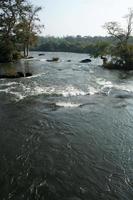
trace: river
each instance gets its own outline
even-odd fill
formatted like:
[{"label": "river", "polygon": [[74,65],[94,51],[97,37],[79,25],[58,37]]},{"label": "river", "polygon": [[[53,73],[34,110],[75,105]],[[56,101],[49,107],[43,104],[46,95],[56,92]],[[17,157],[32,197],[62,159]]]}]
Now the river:
[{"label": "river", "polygon": [[[45,56],[39,56],[37,52],[32,52],[33,59],[22,60],[18,62],[10,64],[0,64],[0,73],[7,72],[13,73],[15,70],[28,71],[34,76],[15,79],[0,79],[0,200],[64,200],[133,200],[133,71],[128,72],[104,70],[101,66],[101,59],[92,59],[92,63],[80,63],[79,61],[85,58],[89,58],[87,54],[66,53],[51,53],[45,52]],[[60,62],[48,62],[45,60],[53,57],[60,57]]]}]

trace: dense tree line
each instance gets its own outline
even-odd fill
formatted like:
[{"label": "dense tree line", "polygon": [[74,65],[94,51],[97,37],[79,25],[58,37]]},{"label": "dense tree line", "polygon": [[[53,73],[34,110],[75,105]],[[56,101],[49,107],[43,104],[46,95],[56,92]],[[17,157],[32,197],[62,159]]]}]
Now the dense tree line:
[{"label": "dense tree line", "polygon": [[96,47],[107,46],[109,45],[112,40],[112,38],[110,37],[93,37],[87,36],[83,37],[78,35],[79,36],[73,37],[75,36],[57,37],[51,36],[43,37],[39,37],[36,46],[32,48],[32,50],[41,51],[50,51],[55,52],[53,51],[68,52],[87,53],[93,53],[94,50],[96,50]]},{"label": "dense tree line", "polygon": [[[100,55],[100,56],[104,55],[103,56],[107,54],[108,51],[110,55],[109,49],[111,46],[117,44],[117,41],[112,36],[108,37],[96,36],[95,37],[87,36],[83,37],[79,35],[77,36],[56,37],[52,36],[42,37],[38,37],[38,40],[36,44],[37,45],[30,49],[36,51],[48,51],[52,52],[56,51],[61,52],[69,52],[84,53],[88,53],[93,56],[96,57]],[[129,43],[133,44],[133,37],[130,37],[129,39]]]}]

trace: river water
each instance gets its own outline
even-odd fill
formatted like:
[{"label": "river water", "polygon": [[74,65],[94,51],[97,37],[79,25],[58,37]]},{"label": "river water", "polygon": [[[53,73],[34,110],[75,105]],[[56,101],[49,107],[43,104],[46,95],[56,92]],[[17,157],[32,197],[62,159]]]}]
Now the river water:
[{"label": "river water", "polygon": [[[79,61],[89,56],[85,54],[63,53],[45,53],[45,56],[38,56],[38,53],[33,52],[34,59],[21,60],[19,63],[5,64],[0,66],[0,73],[6,72],[13,73],[15,70],[32,72],[33,76],[16,79],[0,79],[0,200],[67,200],[133,200],[133,71],[128,72],[112,71],[106,70],[99,66],[102,60],[92,58],[92,62],[88,64],[81,64]],[[53,57],[60,57],[60,62],[48,62],[45,60]]]}]

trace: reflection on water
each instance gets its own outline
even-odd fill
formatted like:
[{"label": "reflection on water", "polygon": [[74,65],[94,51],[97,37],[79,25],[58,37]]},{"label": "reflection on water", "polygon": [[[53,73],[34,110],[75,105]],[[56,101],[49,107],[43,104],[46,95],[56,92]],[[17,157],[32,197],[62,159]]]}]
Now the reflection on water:
[{"label": "reflection on water", "polygon": [[[52,200],[133,200],[133,194],[133,98],[133,77],[131,72],[108,71],[99,67],[100,60],[92,60],[92,63],[84,64],[78,62],[89,55],[82,54],[60,53],[47,53],[40,58],[36,52],[33,52],[34,59],[24,60],[17,63],[11,63],[10,67],[6,64],[0,66],[0,73],[7,72],[13,73],[20,71],[33,73],[32,77],[25,77],[18,79],[0,79],[0,181],[0,199],[5,200],[9,199],[16,200],[41,200],[45,199]],[[55,63],[49,63],[45,61],[53,57],[59,57],[61,62]],[[71,63],[66,61],[71,59]]]},{"label": "reflection on water", "polygon": [[14,63],[4,63],[0,64],[1,65],[0,68],[0,75],[6,74],[9,75],[15,75],[16,73],[16,67],[14,67]]},{"label": "reflection on water", "polygon": [[18,74],[16,73],[23,73],[25,75],[27,73],[31,73],[30,66],[30,65],[29,61],[25,59],[26,60],[16,61],[18,62],[5,63],[1,63],[0,66],[0,75],[15,76]]}]

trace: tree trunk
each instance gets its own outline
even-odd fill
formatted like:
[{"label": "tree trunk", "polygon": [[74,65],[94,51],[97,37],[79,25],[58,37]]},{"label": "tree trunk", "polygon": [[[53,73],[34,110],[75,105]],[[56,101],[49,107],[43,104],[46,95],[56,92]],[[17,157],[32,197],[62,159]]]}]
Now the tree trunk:
[{"label": "tree trunk", "polygon": [[27,42],[26,48],[27,58],[29,54],[29,44]]},{"label": "tree trunk", "polygon": [[26,45],[24,44],[23,52],[24,54],[24,59],[26,56]]}]

